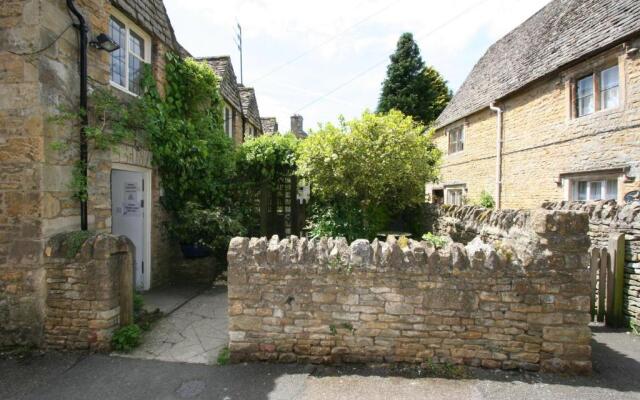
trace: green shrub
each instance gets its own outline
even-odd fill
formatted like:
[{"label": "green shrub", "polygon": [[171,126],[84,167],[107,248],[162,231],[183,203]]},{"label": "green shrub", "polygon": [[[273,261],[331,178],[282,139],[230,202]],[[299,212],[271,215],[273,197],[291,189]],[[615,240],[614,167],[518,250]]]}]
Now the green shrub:
[{"label": "green shrub", "polygon": [[222,366],[223,365],[227,365],[230,360],[230,352],[228,347],[223,347],[218,354],[217,359],[217,364]]},{"label": "green shrub", "polygon": [[495,206],[495,202],[491,194],[484,190],[483,190],[480,195],[479,202],[478,200],[478,205],[479,205],[485,208],[494,208]]},{"label": "green shrub", "polygon": [[445,246],[448,242],[449,240],[444,236],[434,235],[433,233],[429,232],[422,236],[422,239],[427,242],[432,244],[435,248],[441,248]]},{"label": "green shrub", "polygon": [[144,299],[142,295],[138,293],[135,293],[133,297],[133,308],[134,314],[138,314],[143,310],[144,306]]},{"label": "green shrub", "polygon": [[432,142],[432,132],[425,133],[425,127],[395,109],[386,114],[373,114],[366,111],[360,118],[347,122],[342,120],[339,126],[328,124],[323,126],[298,145],[297,173],[311,185],[314,208],[309,219],[308,228],[313,236],[346,236],[350,241],[358,237],[372,239],[379,232],[387,229],[390,220],[394,220],[407,209],[424,203],[424,184],[436,178],[440,152]]},{"label": "green shrub", "polygon": [[122,327],[115,331],[112,337],[111,343],[113,349],[117,351],[128,352],[132,350],[136,347],[140,345],[141,339],[142,331],[138,325],[134,324],[131,324],[126,326]]}]

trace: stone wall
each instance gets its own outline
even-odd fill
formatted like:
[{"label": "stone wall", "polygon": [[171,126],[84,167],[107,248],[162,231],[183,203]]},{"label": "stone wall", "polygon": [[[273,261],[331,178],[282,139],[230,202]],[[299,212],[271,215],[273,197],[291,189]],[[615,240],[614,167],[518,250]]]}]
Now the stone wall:
[{"label": "stone wall", "polygon": [[[74,124],[59,125],[50,119],[62,108],[75,110],[79,105],[78,41],[65,1],[6,0],[0,8],[0,165],[0,344],[41,344],[45,294],[43,249],[48,239],[54,235],[80,229],[79,202],[74,199],[69,188],[74,163],[78,158],[79,127]],[[160,184],[156,171],[152,169],[149,152],[137,145],[125,147],[116,152],[100,152],[90,147],[89,186],[90,194],[88,204],[90,230],[111,232],[110,172],[116,164],[152,170],[153,197],[152,212],[152,286],[168,281],[171,251],[175,250],[159,232],[164,217],[159,200]],[[76,0],[77,6],[87,19],[92,37],[102,32],[108,32],[108,18],[113,7],[118,7],[151,35],[153,72],[159,83],[164,82],[164,54],[174,46],[173,35],[166,18],[158,18],[158,13],[165,11],[162,2],[141,0]],[[89,46],[88,54],[90,87],[109,87],[109,54]],[[51,147],[54,142],[72,143],[67,151],[56,151]],[[165,27],[165,34],[156,34],[161,27]]]},{"label": "stone wall", "polygon": [[[76,255],[72,255],[76,249],[71,238],[76,233],[53,236],[46,248],[46,314],[44,328],[44,347],[48,349],[61,350],[78,350],[109,351],[112,332],[121,326],[121,315],[132,316],[133,310],[133,268],[134,250],[133,243],[124,236],[118,237],[106,234],[98,234],[85,241]],[[128,295],[122,291],[130,290]],[[122,321],[125,324],[133,321]]]},{"label": "stone wall", "polygon": [[589,277],[583,260],[588,248],[588,219],[584,212],[540,210],[521,218],[526,222],[510,231],[497,246],[477,238],[468,244],[452,243],[442,249],[436,249],[425,242],[388,240],[384,242],[357,240],[349,245],[344,239],[266,238],[233,238],[229,250],[229,326],[231,358],[236,361],[249,360],[326,363],[349,362],[447,362],[492,368],[587,372],[591,370],[589,316]]},{"label": "stone wall", "polygon": [[577,210],[587,212],[589,216],[589,235],[592,247],[607,247],[610,233],[624,233],[625,239],[624,312],[625,318],[636,325],[640,325],[640,201],[620,206],[613,201],[602,201],[589,203],[571,202],[549,202],[543,203],[542,207],[551,210]]},{"label": "stone wall", "polygon": [[[552,210],[572,210],[586,212],[589,216],[589,229],[588,234],[591,247],[607,247],[610,235],[617,232],[625,234],[625,289],[624,312],[627,320],[640,324],[640,201],[619,206],[615,201],[581,202],[546,202],[542,204],[542,208]],[[442,235],[447,235],[458,241],[466,242],[480,234],[486,240],[500,240],[506,236],[514,229],[520,229],[527,224],[531,217],[531,212],[522,210],[490,210],[475,206],[453,206],[445,205],[438,207],[430,206],[434,220],[434,230]]]},{"label": "stone wall", "polygon": [[[621,195],[633,190],[640,190],[640,159],[637,144],[640,133],[640,54],[626,54],[622,45],[558,72],[500,100],[498,104],[503,110],[502,187],[502,208],[536,208],[544,201],[567,200],[567,183],[562,183],[560,175],[627,168],[626,174],[630,179],[618,172],[618,190]],[[468,203],[476,203],[484,189],[496,199],[496,112],[489,111],[488,107],[437,130],[433,140],[443,152],[440,181],[444,185],[465,184]],[[579,118],[572,118],[570,101],[572,83],[575,79],[617,62],[620,69],[620,106]],[[465,135],[464,151],[448,154],[448,128],[464,125]],[[639,47],[640,36],[629,42],[629,47]]]}]

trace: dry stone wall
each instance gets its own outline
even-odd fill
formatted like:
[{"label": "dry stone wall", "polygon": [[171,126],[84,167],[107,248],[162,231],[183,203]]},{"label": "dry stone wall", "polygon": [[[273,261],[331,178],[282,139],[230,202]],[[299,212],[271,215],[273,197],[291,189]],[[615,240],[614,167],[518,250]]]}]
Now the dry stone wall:
[{"label": "dry stone wall", "polygon": [[[46,246],[46,314],[44,328],[44,347],[53,350],[80,350],[109,351],[112,333],[123,323],[133,323],[123,320],[132,316],[134,246],[132,242],[124,236],[118,237],[106,234],[98,234],[86,240],[76,255],[73,242],[70,234],[61,234],[53,237]],[[122,292],[128,289],[131,293],[127,296]]]},{"label": "dry stone wall", "polygon": [[[640,324],[640,202],[636,202],[620,205],[612,201],[578,202],[544,202],[541,207],[550,210],[571,210],[585,212],[589,217],[589,229],[590,249],[594,247],[607,247],[610,235],[614,233],[625,233],[625,268],[624,311],[626,319],[634,324]],[[521,229],[531,217],[531,212],[523,210],[492,210],[474,206],[458,206],[445,205],[431,208],[434,230],[440,234],[449,236],[458,241],[466,242],[477,235],[489,240],[499,240],[507,235],[514,229]]]},{"label": "dry stone wall", "polygon": [[357,240],[349,245],[345,239],[267,238],[233,238],[229,250],[229,325],[231,358],[236,361],[255,360],[325,363],[352,362],[447,362],[492,368],[587,372],[591,370],[589,316],[589,278],[583,258],[589,245],[587,214],[578,212],[540,210],[526,216],[522,226],[513,229],[495,246],[478,237],[466,244],[452,243],[439,250],[425,242],[389,238],[386,242]]},{"label": "dry stone wall", "polygon": [[619,205],[614,201],[601,201],[588,203],[564,202],[549,202],[543,203],[542,207],[551,210],[577,210],[586,212],[589,216],[589,235],[592,247],[607,247],[609,238],[612,233],[623,233],[625,237],[625,253],[624,302],[623,309],[625,316],[632,324],[640,325],[640,205],[638,201],[623,205]]}]

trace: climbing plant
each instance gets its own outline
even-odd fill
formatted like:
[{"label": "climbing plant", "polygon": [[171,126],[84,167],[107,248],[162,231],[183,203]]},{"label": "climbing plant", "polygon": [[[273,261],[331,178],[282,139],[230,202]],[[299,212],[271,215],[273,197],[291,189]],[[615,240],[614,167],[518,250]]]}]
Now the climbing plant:
[{"label": "climbing plant", "polygon": [[[219,237],[242,233],[242,227],[231,220],[236,212],[229,194],[235,169],[235,152],[233,144],[223,130],[222,108],[223,101],[219,91],[218,79],[211,68],[206,64],[190,59],[183,59],[171,53],[167,55],[165,67],[166,75],[165,96],[160,96],[156,84],[149,69],[145,71],[142,83],[143,93],[138,102],[139,118],[130,125],[145,131],[149,148],[153,155],[153,162],[159,172],[164,192],[162,204],[172,217],[169,223],[169,231],[179,242],[192,243],[198,237],[197,242],[213,247],[226,242]],[[205,215],[209,229],[200,229],[203,225],[192,218]]]}]

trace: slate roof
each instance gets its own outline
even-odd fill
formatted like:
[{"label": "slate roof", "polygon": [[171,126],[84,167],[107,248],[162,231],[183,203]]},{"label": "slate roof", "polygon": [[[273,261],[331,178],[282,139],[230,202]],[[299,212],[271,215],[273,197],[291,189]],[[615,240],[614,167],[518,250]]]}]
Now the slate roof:
[{"label": "slate roof", "polygon": [[449,104],[436,120],[435,127],[441,127],[487,107],[491,101],[498,100],[515,91],[563,67],[593,55],[597,52],[621,43],[640,30],[640,0],[554,0],[504,37],[492,45],[474,67]]},{"label": "slate roof", "polygon": [[216,74],[220,79],[220,89],[222,97],[237,110],[239,111],[243,110],[239,93],[239,89],[236,76],[233,67],[230,56],[218,56],[214,57],[209,57],[197,58],[197,60],[207,62],[213,69]]},{"label": "slate roof", "polygon": [[246,120],[247,120],[261,131],[262,131],[262,127],[257,100],[255,94],[254,88],[246,87],[242,85],[238,85],[239,91],[242,107],[243,114]]},{"label": "slate roof", "polygon": [[178,52],[181,48],[176,39],[174,31],[162,0],[112,0],[110,2],[148,32],[156,36],[163,42]]},{"label": "slate roof", "polygon": [[261,122],[262,130],[264,134],[270,134],[277,133],[278,131],[278,125],[277,121],[275,117],[267,117],[265,118],[261,118]]}]

